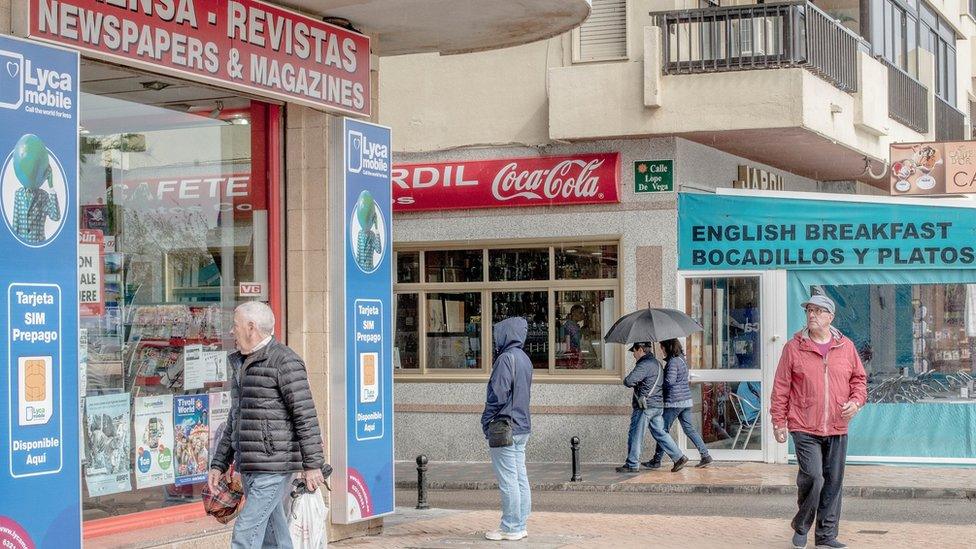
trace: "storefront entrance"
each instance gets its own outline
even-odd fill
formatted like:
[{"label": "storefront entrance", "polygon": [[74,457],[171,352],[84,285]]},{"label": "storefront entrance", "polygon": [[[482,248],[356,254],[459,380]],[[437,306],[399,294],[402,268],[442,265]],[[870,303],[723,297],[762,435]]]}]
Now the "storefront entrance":
[{"label": "storefront entrance", "polygon": [[[686,338],[685,347],[692,385],[694,424],[701,434],[710,454],[716,459],[743,461],[773,461],[776,448],[770,441],[771,431],[768,427],[769,398],[779,350],[783,344],[776,328],[779,318],[775,305],[776,288],[784,277],[776,272],[715,272],[680,273],[677,288],[679,306],[703,325],[704,331]],[[680,445],[691,455],[697,455],[696,448],[678,427]]]}]

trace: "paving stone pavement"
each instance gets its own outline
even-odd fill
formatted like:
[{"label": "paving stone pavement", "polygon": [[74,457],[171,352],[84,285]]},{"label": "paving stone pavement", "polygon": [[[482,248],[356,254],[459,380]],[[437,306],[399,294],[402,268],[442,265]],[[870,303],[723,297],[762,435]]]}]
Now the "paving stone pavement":
[{"label": "paving stone pavement", "polygon": [[[582,464],[583,482],[569,483],[571,469],[568,463],[527,463],[530,482],[535,490],[615,491],[678,493],[787,494],[795,494],[796,465],[741,462],[720,462],[701,469],[688,467],[677,473],[671,473],[669,468],[629,475],[616,473],[613,464]],[[860,465],[848,465],[845,474],[845,495],[850,497],[964,499],[976,499],[976,467],[963,468]],[[491,490],[497,488],[490,463],[433,462],[428,465],[428,486],[433,489],[474,490]],[[412,462],[397,462],[396,467],[397,487],[403,489],[417,488],[416,464]]]},{"label": "paving stone pavement", "polygon": [[[705,548],[790,548],[790,531],[787,519],[748,519],[708,516],[617,515],[540,512],[531,514],[528,525],[529,537],[520,542],[490,542],[483,539],[483,532],[498,525],[498,511],[462,511],[440,510],[419,511],[400,507],[395,516],[388,520],[381,536],[349,540],[329,545],[335,547],[443,549],[463,547],[484,548],[490,547],[511,548],[531,547],[540,549],[654,547],[690,549]],[[841,538],[853,549],[937,548],[948,549],[976,547],[976,525],[960,526],[846,521],[841,524]]]}]

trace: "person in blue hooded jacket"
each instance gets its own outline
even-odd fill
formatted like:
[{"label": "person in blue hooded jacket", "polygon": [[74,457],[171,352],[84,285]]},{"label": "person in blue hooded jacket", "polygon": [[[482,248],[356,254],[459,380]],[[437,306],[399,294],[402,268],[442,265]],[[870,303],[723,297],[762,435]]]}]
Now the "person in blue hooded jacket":
[{"label": "person in blue hooded jacket", "polygon": [[528,330],[527,320],[518,316],[499,321],[493,328],[493,339],[496,356],[487,388],[486,404],[481,420],[483,431],[487,440],[489,432],[489,424],[498,419],[507,419],[512,427],[513,444],[509,446],[489,448],[491,460],[501,493],[502,515],[499,530],[486,533],[486,539],[494,541],[510,540],[516,541],[527,537],[526,523],[531,510],[531,496],[525,462],[525,449],[531,430],[530,407],[530,397],[533,369],[531,361],[523,349]]}]

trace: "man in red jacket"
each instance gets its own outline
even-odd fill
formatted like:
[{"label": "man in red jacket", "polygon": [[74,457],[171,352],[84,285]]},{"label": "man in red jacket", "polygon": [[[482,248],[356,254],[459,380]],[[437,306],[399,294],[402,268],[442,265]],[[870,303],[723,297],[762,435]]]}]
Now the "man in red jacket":
[{"label": "man in red jacket", "polygon": [[778,365],[772,394],[771,413],[776,441],[786,443],[788,433],[792,435],[799,468],[797,479],[799,510],[791,524],[794,531],[793,548],[806,547],[808,533],[816,518],[815,542],[817,548],[846,548],[837,538],[841,509],[842,485],[846,458],[848,423],[866,403],[866,374],[853,342],[832,326],[835,310],[835,303],[824,295],[815,295],[802,304],[806,314],[807,325],[785,345]]}]

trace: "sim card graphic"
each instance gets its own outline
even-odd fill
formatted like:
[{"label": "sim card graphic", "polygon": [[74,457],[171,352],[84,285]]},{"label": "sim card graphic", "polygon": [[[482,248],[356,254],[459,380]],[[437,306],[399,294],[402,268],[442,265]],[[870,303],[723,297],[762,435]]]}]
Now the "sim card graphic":
[{"label": "sim card graphic", "polygon": [[23,426],[47,424],[52,417],[53,405],[53,379],[52,356],[37,356],[33,357],[18,357],[19,425]]},{"label": "sim card graphic", "polygon": [[360,386],[360,402],[365,403],[369,403],[376,402],[379,392],[379,353],[371,352],[359,354]]}]

